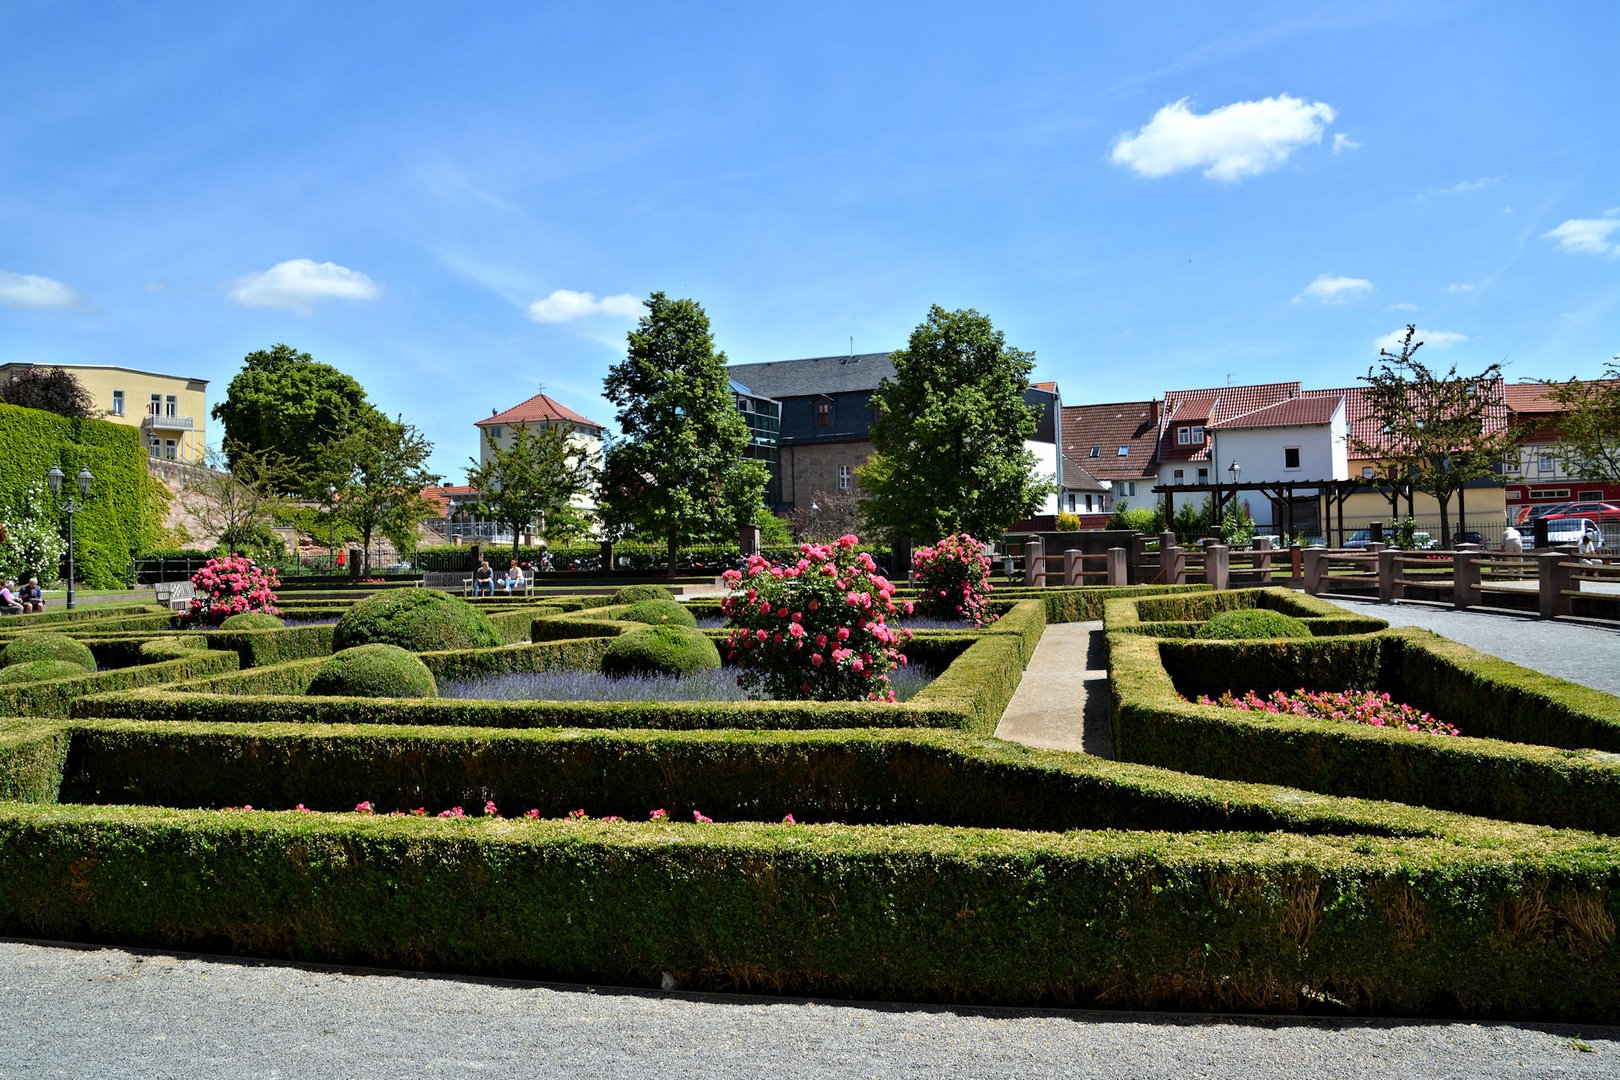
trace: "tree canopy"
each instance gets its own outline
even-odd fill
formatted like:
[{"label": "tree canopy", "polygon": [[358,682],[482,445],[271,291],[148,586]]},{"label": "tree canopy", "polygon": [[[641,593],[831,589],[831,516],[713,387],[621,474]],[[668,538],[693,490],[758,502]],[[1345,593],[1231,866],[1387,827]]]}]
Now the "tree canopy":
[{"label": "tree canopy", "polygon": [[1556,453],[1563,468],[1575,478],[1591,482],[1620,483],[1620,356],[1607,363],[1601,380],[1571,380],[1549,383],[1548,397],[1562,406],[1563,413],[1559,420]]},{"label": "tree canopy", "polygon": [[911,335],[907,347],[892,354],[897,377],[881,382],[870,402],[879,415],[872,428],[874,455],[858,472],[863,494],[861,509],[868,522],[892,535],[929,541],[964,530],[979,538],[994,538],[1015,521],[1033,514],[1053,487],[1036,476],[1037,459],[1024,445],[1039,423],[1039,409],[1023,402],[1035,354],[1010,347],[989,318],[973,310],[947,311],[936,305]]},{"label": "tree canopy", "polygon": [[58,367],[47,367],[32,365],[15,372],[10,379],[0,386],[0,402],[17,406],[43,410],[70,418],[85,419],[95,415],[95,404],[90,394],[73,374]]},{"label": "tree canopy", "polygon": [[762,463],[745,458],[750,436],[746,421],[737,410],[723,354],[715,349],[708,316],[693,299],[670,300],[663,292],[654,292],[643,303],[647,310],[628,336],[627,358],[611,368],[604,382],[605,396],[616,405],[620,437],[607,451],[604,472],[605,524],[625,525],[666,538],[670,568],[675,566],[680,540],[685,536],[710,534],[751,521],[763,511],[762,494],[769,475]]},{"label": "tree canopy", "polygon": [[319,465],[313,486],[329,491],[333,489],[334,516],[356,528],[364,547],[363,573],[370,573],[370,550],[373,537],[379,533],[391,540],[402,552],[414,549],[415,528],[435,512],[433,505],[421,495],[422,489],[442,479],[424,466],[434,447],[416,428],[400,419],[392,420],[374,411],[349,427],[345,433],[324,443],[319,449]]},{"label": "tree canopy", "polygon": [[282,343],[246,355],[243,369],[228,383],[226,399],[213,406],[210,416],[224,424],[223,448],[228,461],[234,464],[238,450],[276,455],[294,466],[288,476],[308,475],[317,462],[319,446],[356,426],[381,417],[357,380]]},{"label": "tree canopy", "polygon": [[565,426],[545,424],[533,427],[520,423],[513,427],[510,447],[493,446],[487,462],[472,461],[467,470],[467,483],[477,491],[484,513],[512,529],[514,560],[518,555],[518,533],[535,520],[544,522],[544,537],[568,537],[585,525],[573,505],[574,499],[591,488],[598,470]]}]

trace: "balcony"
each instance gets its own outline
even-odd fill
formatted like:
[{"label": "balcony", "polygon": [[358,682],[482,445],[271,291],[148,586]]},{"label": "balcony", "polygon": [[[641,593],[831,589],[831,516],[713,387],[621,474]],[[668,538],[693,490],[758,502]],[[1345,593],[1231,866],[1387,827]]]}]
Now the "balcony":
[{"label": "balcony", "polygon": [[147,414],[142,417],[141,425],[143,429],[160,430],[171,430],[190,431],[194,429],[194,422],[191,416],[182,416]]}]

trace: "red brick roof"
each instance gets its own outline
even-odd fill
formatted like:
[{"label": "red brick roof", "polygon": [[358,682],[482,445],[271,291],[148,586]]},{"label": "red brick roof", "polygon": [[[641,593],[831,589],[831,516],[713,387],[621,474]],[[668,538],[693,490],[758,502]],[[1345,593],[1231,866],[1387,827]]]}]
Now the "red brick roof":
[{"label": "red brick roof", "polygon": [[[1093,476],[1100,479],[1140,479],[1157,475],[1158,403],[1153,400],[1102,404],[1066,406],[1062,409],[1063,453]],[[1128,446],[1129,454],[1121,458],[1118,452],[1121,446]],[[1097,450],[1097,457],[1090,456],[1094,446]]]},{"label": "red brick roof", "polygon": [[1196,461],[1209,459],[1209,444],[1185,445],[1177,444],[1174,426],[1193,423],[1205,426],[1218,423],[1263,407],[1301,396],[1301,384],[1297,381],[1288,382],[1167,391],[1164,396],[1165,422],[1165,437],[1159,445],[1159,458],[1164,461],[1173,460]]},{"label": "red brick roof", "polygon": [[[1365,394],[1366,386],[1306,391],[1305,398],[1344,397],[1346,415],[1348,459],[1353,462],[1374,460],[1376,456],[1361,448],[1365,444],[1380,446],[1384,440],[1381,426],[1370,412]],[[1487,431],[1496,432],[1507,426],[1509,409],[1499,407],[1487,415],[1485,422]]]},{"label": "red brick roof", "polygon": [[1228,419],[1211,422],[1209,426],[1225,430],[1296,426],[1312,426],[1328,424],[1344,402],[1342,395],[1323,394],[1280,401]]},{"label": "red brick roof", "polygon": [[476,426],[483,427],[504,424],[537,423],[562,421],[586,425],[601,430],[604,426],[562,405],[544,393],[540,393],[513,407],[476,422]]},{"label": "red brick roof", "polygon": [[1055,393],[1057,390],[1057,385],[1055,381],[1046,381],[1032,384],[1032,388]]},{"label": "red brick roof", "polygon": [[424,499],[435,506],[440,517],[449,514],[449,501],[451,496],[471,496],[476,494],[475,488],[467,485],[444,485],[424,487],[420,493]]}]

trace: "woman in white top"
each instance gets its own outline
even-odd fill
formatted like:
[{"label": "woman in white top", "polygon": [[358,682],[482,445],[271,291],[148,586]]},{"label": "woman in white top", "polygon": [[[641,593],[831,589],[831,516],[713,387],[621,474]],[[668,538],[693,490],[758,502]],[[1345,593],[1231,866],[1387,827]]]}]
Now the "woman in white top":
[{"label": "woman in white top", "polygon": [[504,584],[507,594],[510,595],[515,589],[520,588],[524,585],[524,574],[518,562],[514,560],[506,573]]}]

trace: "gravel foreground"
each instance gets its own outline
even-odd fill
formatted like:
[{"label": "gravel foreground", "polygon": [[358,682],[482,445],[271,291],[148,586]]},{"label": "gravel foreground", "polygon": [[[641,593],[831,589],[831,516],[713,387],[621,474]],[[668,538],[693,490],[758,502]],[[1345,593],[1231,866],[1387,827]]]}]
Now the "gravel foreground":
[{"label": "gravel foreground", "polygon": [[1106,1012],[951,1009],[779,998],[688,995],[250,962],[194,955],[0,941],[0,1077],[511,1077],[1055,1077],[1100,1076],[1290,1080],[1301,1077],[1614,1077],[1620,1074],[1620,1028],[1385,1020],[1312,1020]]}]

